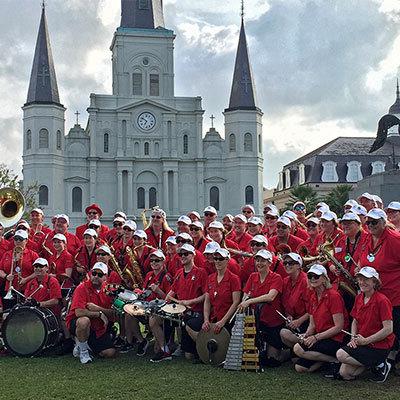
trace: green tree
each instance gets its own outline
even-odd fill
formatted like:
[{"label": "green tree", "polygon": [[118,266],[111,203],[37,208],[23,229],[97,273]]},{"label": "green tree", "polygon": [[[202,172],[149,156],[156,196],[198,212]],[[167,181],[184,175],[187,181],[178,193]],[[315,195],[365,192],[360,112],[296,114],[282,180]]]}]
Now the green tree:
[{"label": "green tree", "polygon": [[330,191],[324,198],[324,201],[329,205],[330,209],[336,213],[340,217],[343,213],[343,207],[349,198],[349,193],[352,189],[352,185],[338,185]]},{"label": "green tree", "polygon": [[37,207],[37,201],[39,189],[39,185],[36,183],[24,187],[22,180],[20,180],[17,174],[16,174],[4,164],[0,164],[0,188],[7,187],[11,187],[20,191],[24,197],[25,201],[25,212],[23,218],[28,218],[30,210]]},{"label": "green tree", "polygon": [[291,209],[296,202],[301,201],[306,205],[306,209],[309,213],[314,210],[316,205],[319,201],[318,194],[313,188],[309,186],[301,185],[302,186],[297,186],[290,190],[289,200],[286,204],[287,209]]}]

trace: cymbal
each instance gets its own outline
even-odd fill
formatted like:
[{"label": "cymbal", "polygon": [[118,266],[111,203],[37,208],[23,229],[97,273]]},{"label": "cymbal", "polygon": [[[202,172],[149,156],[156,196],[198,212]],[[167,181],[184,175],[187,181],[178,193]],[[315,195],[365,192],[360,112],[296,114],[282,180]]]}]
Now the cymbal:
[{"label": "cymbal", "polygon": [[159,307],[159,308],[163,307],[166,303],[166,301],[162,299],[155,299],[149,302],[149,304],[150,307]]},{"label": "cymbal", "polygon": [[198,334],[196,342],[196,348],[200,358],[204,364],[209,364],[218,366],[225,360],[228,349],[230,339],[230,335],[226,328],[222,328],[220,332],[217,334],[214,333],[214,324],[210,324],[210,330],[206,332],[202,330]]},{"label": "cymbal", "polygon": [[141,302],[136,302],[132,304],[126,304],[123,308],[124,312],[132,316],[143,316],[146,314],[147,304],[145,304]]},{"label": "cymbal", "polygon": [[185,312],[186,308],[185,306],[180,304],[173,303],[171,304],[166,304],[163,306],[161,308],[162,311],[169,314],[180,314],[184,312]]}]

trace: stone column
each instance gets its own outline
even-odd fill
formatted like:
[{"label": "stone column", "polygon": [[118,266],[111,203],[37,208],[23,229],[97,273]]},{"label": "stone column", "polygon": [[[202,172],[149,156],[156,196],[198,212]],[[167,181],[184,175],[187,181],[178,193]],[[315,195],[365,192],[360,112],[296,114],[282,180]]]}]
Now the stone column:
[{"label": "stone column", "polygon": [[[118,197],[117,202],[119,211],[120,210],[122,210],[123,206],[123,199],[122,176],[122,171],[118,171],[117,173],[118,189]],[[126,211],[125,209],[124,211]]]}]

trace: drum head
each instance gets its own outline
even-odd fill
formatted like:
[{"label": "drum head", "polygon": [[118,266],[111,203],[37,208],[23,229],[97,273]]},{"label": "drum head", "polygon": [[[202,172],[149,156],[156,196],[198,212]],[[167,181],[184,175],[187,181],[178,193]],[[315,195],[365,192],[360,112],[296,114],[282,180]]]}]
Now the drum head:
[{"label": "drum head", "polygon": [[183,314],[181,313],[185,312],[186,308],[185,306],[180,304],[173,303],[171,304],[167,304],[162,307],[161,308],[162,311],[168,314]]},{"label": "drum head", "polygon": [[123,308],[124,311],[128,314],[132,316],[144,316],[148,307],[148,303],[146,302],[145,302],[138,301],[133,304],[126,304]]},{"label": "drum head", "polygon": [[133,292],[128,290],[124,290],[124,291],[118,294],[118,298],[124,301],[125,302],[133,302],[137,300],[138,298],[137,294],[136,294]]},{"label": "drum head", "polygon": [[4,342],[9,351],[18,356],[33,356],[42,350],[47,338],[47,332],[44,318],[45,318],[44,314],[41,310],[31,307],[19,307],[11,311],[4,322],[2,330]]},{"label": "drum head", "polygon": [[162,299],[155,299],[149,302],[149,306],[152,308],[159,308],[163,307],[166,303],[166,301]]}]

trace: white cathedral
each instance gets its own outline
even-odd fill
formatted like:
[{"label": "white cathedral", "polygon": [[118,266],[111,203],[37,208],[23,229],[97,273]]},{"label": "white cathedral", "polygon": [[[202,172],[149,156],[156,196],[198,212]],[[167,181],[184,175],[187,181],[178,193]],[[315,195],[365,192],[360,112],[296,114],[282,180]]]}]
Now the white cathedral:
[{"label": "white cathedral", "polygon": [[44,6],[43,5],[27,99],[23,109],[23,166],[24,186],[37,181],[39,185],[39,203],[48,217],[57,213],[66,212],[74,226],[82,222],[86,205],[97,202],[103,209],[103,221],[110,222],[116,210],[123,210],[129,215],[139,215],[142,210],[159,204],[172,219],[191,210],[201,210],[208,205],[213,205],[221,215],[228,212],[237,213],[243,204],[253,204],[257,213],[261,212],[263,179],[262,130],[262,111],[257,107],[254,82],[250,64],[243,18],[241,27],[229,104],[223,113],[225,122],[225,139],[213,128],[203,136],[203,110],[201,97],[176,97],[174,93],[174,32],[164,27],[163,0],[121,0],[121,24],[116,30],[111,44],[112,58],[112,94],[91,94],[86,129],[77,124],[65,135],[65,110],[59,95]]}]

